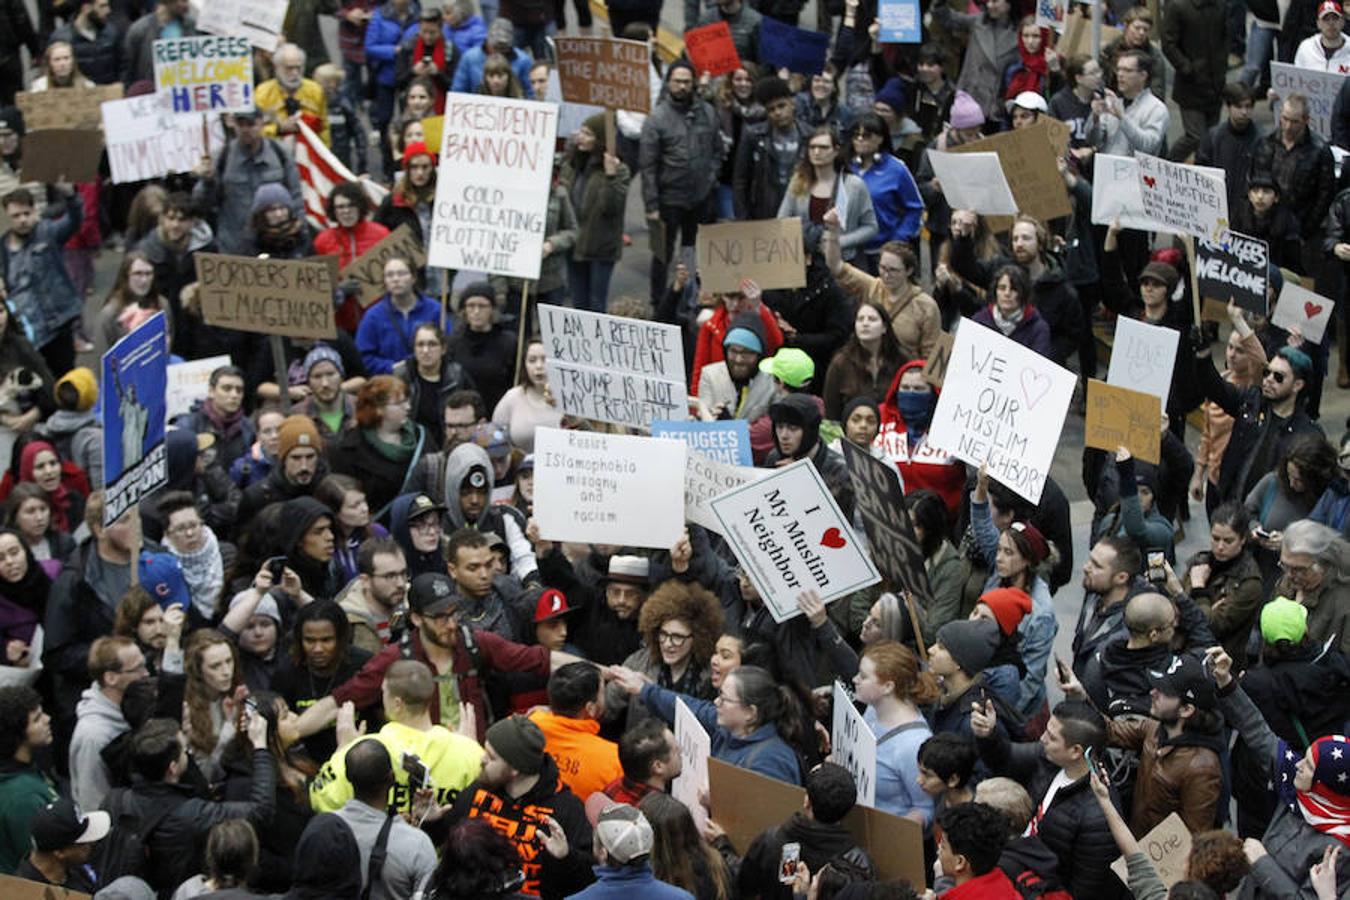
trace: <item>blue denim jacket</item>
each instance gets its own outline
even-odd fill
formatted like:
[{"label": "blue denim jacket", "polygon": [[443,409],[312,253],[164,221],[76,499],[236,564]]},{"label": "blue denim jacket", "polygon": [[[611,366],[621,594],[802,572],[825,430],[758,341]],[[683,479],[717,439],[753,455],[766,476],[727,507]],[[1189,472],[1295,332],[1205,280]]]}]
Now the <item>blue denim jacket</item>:
[{"label": "blue denim jacket", "polygon": [[[50,204],[34,230],[18,250],[11,249],[9,242],[11,231],[0,238],[0,277],[5,280],[11,311],[22,323],[24,332],[33,347],[40,350],[54,339],[63,326],[80,315],[83,305],[64,264],[63,246],[79,228],[83,215],[82,198],[72,192],[61,204]],[[10,277],[11,257],[26,252],[30,258],[28,276],[20,284]]]}]

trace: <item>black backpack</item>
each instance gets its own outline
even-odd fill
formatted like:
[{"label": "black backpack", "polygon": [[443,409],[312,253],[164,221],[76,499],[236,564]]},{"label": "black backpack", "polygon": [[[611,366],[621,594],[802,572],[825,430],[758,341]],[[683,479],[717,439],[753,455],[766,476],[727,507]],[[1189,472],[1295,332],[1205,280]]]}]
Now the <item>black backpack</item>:
[{"label": "black backpack", "polygon": [[121,788],[112,790],[104,805],[111,819],[111,830],[100,844],[93,861],[93,868],[99,874],[99,884],[108,884],[122,876],[135,876],[153,884],[149,863],[150,859],[149,837],[162,822],[176,811],[178,803],[157,811],[152,815],[146,816],[142,814],[141,806],[130,789]]}]

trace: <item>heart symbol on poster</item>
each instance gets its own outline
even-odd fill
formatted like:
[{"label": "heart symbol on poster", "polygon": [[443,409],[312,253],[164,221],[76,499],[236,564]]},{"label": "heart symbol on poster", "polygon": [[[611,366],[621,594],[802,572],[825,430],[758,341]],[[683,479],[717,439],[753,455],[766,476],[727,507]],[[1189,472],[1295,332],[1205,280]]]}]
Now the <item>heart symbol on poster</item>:
[{"label": "heart symbol on poster", "polygon": [[1028,409],[1033,409],[1049,390],[1051,386],[1051,377],[1047,374],[1037,373],[1029,369],[1024,369],[1021,374],[1021,384]]},{"label": "heart symbol on poster", "polygon": [[823,534],[820,540],[821,545],[831,549],[839,549],[846,546],[847,542],[838,527],[829,527]]},{"label": "heart symbol on poster", "polygon": [[1147,358],[1139,358],[1137,357],[1129,360],[1128,367],[1128,374],[1132,383],[1139,383],[1147,379],[1154,369]]},{"label": "heart symbol on poster", "polygon": [[1144,183],[1151,189],[1155,188],[1156,184],[1156,179],[1152,176],[1144,176],[1143,179]]},{"label": "heart symbol on poster", "polygon": [[1310,320],[1323,312],[1324,307],[1320,304],[1309,301],[1304,303],[1304,309],[1306,317]]}]

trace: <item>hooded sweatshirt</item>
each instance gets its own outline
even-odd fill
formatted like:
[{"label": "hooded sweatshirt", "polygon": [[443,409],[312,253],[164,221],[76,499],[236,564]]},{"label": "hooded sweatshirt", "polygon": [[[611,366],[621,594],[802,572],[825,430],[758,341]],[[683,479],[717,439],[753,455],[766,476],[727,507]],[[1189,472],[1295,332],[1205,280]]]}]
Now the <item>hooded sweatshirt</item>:
[{"label": "hooded sweatshirt", "polygon": [[[822,415],[818,398],[802,393],[790,393],[770,405],[769,415],[775,426],[780,423],[798,425],[803,429],[801,444],[793,455],[793,459],[809,459],[823,479],[846,518],[852,519],[854,494],[846,463],[842,455],[829,449],[827,445],[818,439]],[[784,455],[779,447],[775,431],[774,447],[764,461],[765,468],[773,468]]]},{"label": "hooded sweatshirt", "polygon": [[494,468],[487,451],[476,442],[462,443],[452,451],[446,461],[442,503],[448,508],[443,515],[444,530],[451,532],[466,527],[482,532],[491,532],[499,536],[507,546],[510,556],[511,574],[522,580],[538,570],[538,563],[531,544],[525,536],[525,523],[519,512],[509,505],[488,503],[476,521],[468,523],[461,505],[459,495],[460,489],[473,468],[482,468],[486,478],[485,486],[489,499],[495,490]]},{"label": "hooded sweatshirt", "polygon": [[[336,584],[335,569],[331,561],[324,563],[303,554],[300,544],[307,530],[321,517],[333,517],[332,512],[322,502],[306,496],[289,500],[285,505],[281,523],[280,543],[287,555],[287,565],[299,575],[305,591],[316,599],[332,599],[337,593],[340,586]],[[283,611],[283,625],[289,627],[290,615]]]},{"label": "hooded sweatshirt", "polygon": [[871,871],[872,862],[846,827],[838,823],[827,824],[815,820],[798,811],[784,824],[770,828],[756,837],[748,848],[740,873],[739,884],[741,893],[746,896],[758,895],[766,900],[777,898],[788,900],[792,897],[791,886],[780,883],[778,876],[783,845],[792,841],[800,845],[801,860],[814,873],[831,860],[841,855]]},{"label": "hooded sweatshirt", "polygon": [[360,866],[360,849],[351,828],[338,815],[327,813],[315,816],[306,827],[296,847],[293,886],[284,896],[285,900],[331,900],[335,898],[353,898],[361,896],[363,876]]},{"label": "hooded sweatshirt", "polygon": [[960,461],[928,443],[926,439],[927,431],[940,391],[933,390],[926,421],[910,423],[900,408],[898,395],[901,378],[907,371],[924,368],[924,361],[917,360],[902,366],[896,373],[880,406],[880,430],[875,444],[883,449],[886,458],[896,464],[906,493],[921,489],[932,490],[940,496],[953,517],[959,512],[964,495],[966,476],[965,467]]},{"label": "hooded sweatshirt", "polygon": [[72,796],[81,809],[92,810],[100,809],[111,787],[109,772],[101,751],[116,738],[131,729],[118,706],[93,684],[83,692],[77,708],[77,719],[70,746],[69,757]]},{"label": "hooded sweatshirt", "polygon": [[390,510],[390,534],[401,547],[407,561],[410,579],[414,579],[419,575],[432,572],[443,574],[447,571],[444,549],[444,540],[439,540],[435,549],[429,552],[421,552],[415,549],[410,532],[409,509],[417,494],[409,493],[395,498]]},{"label": "hooded sweatshirt", "polygon": [[94,409],[80,412],[61,409],[56,411],[37,428],[58,450],[62,458],[73,462],[86,472],[91,488],[97,490],[103,487],[102,443],[103,435],[101,423]]}]

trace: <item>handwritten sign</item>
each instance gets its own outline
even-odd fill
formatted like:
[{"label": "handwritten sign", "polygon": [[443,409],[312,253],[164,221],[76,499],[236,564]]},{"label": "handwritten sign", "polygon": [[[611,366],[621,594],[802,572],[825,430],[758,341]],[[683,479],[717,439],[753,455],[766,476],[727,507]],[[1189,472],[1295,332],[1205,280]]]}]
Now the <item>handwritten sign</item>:
[{"label": "handwritten sign", "polygon": [[[101,110],[103,129],[113,184],[131,183],[188,172],[209,152],[204,146],[200,117],[174,116],[171,96],[167,94],[148,94],[103,103]],[[217,116],[211,127],[212,150],[223,146],[223,132]]]},{"label": "handwritten sign", "polygon": [[972,320],[963,320],[958,327],[943,391],[936,406],[928,443],[976,467],[987,462],[989,475],[1032,503],[1039,502],[1076,382],[1076,376],[1037,353]]},{"label": "handwritten sign", "polygon": [[[1272,95],[1287,96],[1297,92],[1308,99],[1309,128],[1329,141],[1332,134],[1333,107],[1347,73],[1305,68],[1282,62],[1272,62],[1270,71]],[[1273,112],[1278,116],[1278,104]]]},{"label": "handwritten sign", "polygon": [[708,817],[707,810],[699,798],[699,792],[709,792],[708,760],[712,757],[710,737],[684,701],[677,698],[674,731],[681,758],[681,773],[671,784],[671,795],[687,806],[701,834]]},{"label": "handwritten sign", "polygon": [[1099,154],[1094,157],[1092,224],[1109,225],[1117,218],[1122,228],[1141,230],[1152,230],[1157,226],[1144,210],[1141,194],[1138,163],[1133,157],[1125,157],[1106,154]]},{"label": "handwritten sign", "polygon": [[166,419],[166,390],[168,351],[165,314],[157,313],[120,340],[103,355],[101,368],[103,391],[101,410],[105,488],[104,527],[113,524],[127,511],[168,482],[169,475],[165,445]]},{"label": "handwritten sign", "polygon": [[998,154],[993,152],[975,152],[959,154],[928,149],[927,154],[936,178],[940,181],[943,195],[952,209],[970,210],[980,214],[1013,216],[1018,212],[1018,207],[1000,164]]},{"label": "handwritten sign", "polygon": [[728,465],[749,467],[753,465],[748,422],[742,419],[707,422],[698,421],[678,422],[657,421],[652,423],[652,437],[668,437],[685,441],[690,448],[710,460]]},{"label": "handwritten sign", "polygon": [[1035,13],[1037,26],[1052,29],[1062,34],[1065,28],[1066,6],[1066,0],[1037,0]]},{"label": "handwritten sign", "polygon": [[652,103],[649,73],[651,69],[650,48],[645,42],[602,38],[554,37],[563,98],[568,101],[602,107],[607,109],[649,113]]},{"label": "handwritten sign", "polygon": [[739,293],[741,279],[752,279],[763,290],[800,288],[806,285],[806,255],[803,245],[801,219],[788,218],[701,225],[696,238],[696,254],[698,274],[702,288],[713,293]]},{"label": "handwritten sign", "polygon": [[[1070,130],[1067,124],[1043,115],[1036,124],[1028,128],[1004,132],[950,149],[954,154],[996,152],[1003,176],[1009,186],[1018,211],[1034,217],[1043,222],[1072,214],[1072,207],[1062,177],[1058,171],[1056,160],[1066,153]],[[1011,220],[993,220],[989,224],[994,231],[1004,231],[1011,227]]]},{"label": "handwritten sign", "polygon": [[1284,283],[1275,308],[1270,320],[1273,325],[1287,330],[1298,329],[1310,344],[1320,344],[1336,304],[1331,300],[1299,286],[1286,279]]},{"label": "handwritten sign", "polygon": [[1117,317],[1107,383],[1158,396],[1164,409],[1169,398],[1179,334],[1175,329],[1152,325],[1129,318]]},{"label": "handwritten sign", "polygon": [[192,37],[155,40],[153,45],[154,73],[157,92],[169,94],[174,114],[212,112],[246,112],[254,109],[252,51],[248,38],[240,37],[196,36]]},{"label": "handwritten sign", "polygon": [[759,25],[759,42],[760,62],[770,65],[773,69],[786,68],[789,72],[809,75],[823,73],[830,40],[829,33],[803,30],[765,16]]},{"label": "handwritten sign", "polygon": [[72,129],[49,129],[25,133],[22,142],[21,180],[51,183],[64,179],[72,184],[97,180],[103,149],[103,141],[101,133]]},{"label": "handwritten sign", "polygon": [[706,72],[715,77],[731,73],[741,67],[741,62],[733,40],[728,23],[722,20],[711,24],[688,30],[684,35],[685,48],[698,73]]},{"label": "handwritten sign", "polygon": [[[1146,854],[1162,882],[1168,888],[1187,877],[1188,863],[1192,848],[1192,836],[1179,815],[1173,812],[1144,836],[1139,842],[1140,849]],[[1126,857],[1120,856],[1111,864],[1111,868],[1124,883],[1128,884]]]},{"label": "handwritten sign", "polygon": [[926,359],[923,370],[923,378],[934,387],[940,389],[943,384],[949,363],[954,340],[953,336],[946,332],[940,332],[936,343]]},{"label": "handwritten sign", "polygon": [[1135,154],[1139,169],[1140,195],[1144,213],[1155,222],[1157,229],[1218,241],[1228,229],[1228,209],[1224,170],[1176,163],[1149,154]]},{"label": "handwritten sign", "polygon": [[223,36],[240,36],[246,38],[252,46],[268,52],[274,51],[282,41],[283,24],[288,8],[288,0],[209,0],[198,7],[197,27],[200,31]]},{"label": "handwritten sign", "polygon": [[412,231],[409,225],[405,223],[386,236],[342,269],[340,275],[341,279],[356,281],[362,288],[360,302],[363,307],[368,307],[384,294],[383,270],[389,259],[400,258],[407,260],[412,270],[417,271],[426,266],[426,252],[422,243]]},{"label": "handwritten sign", "polygon": [[669,473],[684,471],[687,449],[683,441],[549,428],[538,428],[535,441],[535,488],[537,520],[543,539],[669,549],[681,538],[684,526],[683,483]]},{"label": "handwritten sign", "polygon": [[688,455],[685,473],[685,516],[688,521],[720,534],[722,525],[710,506],[713,500],[730,490],[760,479],[769,474],[768,470],[728,464],[714,460],[697,451],[691,450]]},{"label": "handwritten sign", "polygon": [[[1093,49],[1091,19],[1080,11],[1083,7],[1079,6],[1070,9],[1065,18],[1062,39],[1056,43],[1056,51],[1066,59],[1082,55],[1095,56]],[[1102,47],[1110,46],[1121,37],[1121,29],[1112,26],[1102,25],[1100,43]]]},{"label": "handwritten sign", "polygon": [[194,256],[202,312],[207,324],[248,332],[295,337],[336,338],[333,299],[335,266],[322,259],[290,260],[242,257],[198,252]]},{"label": "handwritten sign", "polygon": [[875,458],[865,449],[845,439],[841,443],[847,463],[857,511],[862,518],[872,558],[890,585],[907,591],[925,608],[931,604],[932,592],[925,565],[925,556],[916,536],[905,502],[898,472],[894,465]]},{"label": "handwritten sign", "polygon": [[878,11],[878,18],[881,28],[878,40],[883,43],[896,43],[907,44],[920,43],[922,39],[920,4],[915,0],[880,0]]},{"label": "handwritten sign", "polygon": [[833,761],[849,771],[857,786],[857,803],[867,807],[875,807],[875,796],[877,761],[877,744],[875,736],[863,717],[856,709],[851,698],[840,682],[836,680],[833,686],[833,701],[831,743]]},{"label": "handwritten sign", "polygon": [[725,537],[776,621],[781,623],[801,614],[796,598],[805,590],[816,590],[825,603],[881,580],[873,561],[862,551],[850,526],[813,464],[804,458],[757,481],[726,492],[712,501],[712,509],[720,524],[719,532]]},{"label": "handwritten sign", "polygon": [[100,108],[103,103],[118,100],[123,97],[123,85],[119,83],[89,87],[54,88],[37,92],[19,92],[14,99],[21,112],[28,132],[50,129],[72,129],[93,130],[98,128],[101,122]]},{"label": "handwritten sign", "polygon": [[553,104],[517,99],[453,93],[446,96],[441,152],[427,261],[432,266],[457,270],[465,269],[534,280],[539,277],[551,181],[558,112]]},{"label": "handwritten sign", "polygon": [[1108,384],[1091,378],[1087,389],[1084,445],[1113,452],[1122,445],[1135,457],[1143,461],[1155,464],[1159,463],[1161,417],[1158,398],[1154,395]]},{"label": "handwritten sign", "polygon": [[1196,270],[1201,298],[1226,304],[1231,300],[1241,307],[1263,316],[1267,313],[1266,289],[1269,260],[1268,244],[1264,240],[1229,231],[1223,241],[1217,243],[1202,239],[1196,242]]},{"label": "handwritten sign", "polygon": [[171,420],[190,411],[194,403],[207,399],[211,372],[222,366],[232,365],[232,359],[228,354],[167,365],[167,416]]}]

